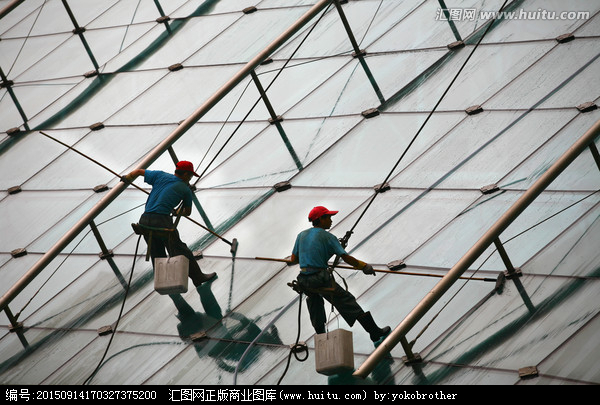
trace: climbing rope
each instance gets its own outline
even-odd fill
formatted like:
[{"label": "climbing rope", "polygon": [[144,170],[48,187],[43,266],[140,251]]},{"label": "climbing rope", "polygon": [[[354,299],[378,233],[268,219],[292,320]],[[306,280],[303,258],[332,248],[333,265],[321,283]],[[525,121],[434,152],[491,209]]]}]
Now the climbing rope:
[{"label": "climbing rope", "polygon": [[[300,362],[307,360],[308,356],[308,349],[306,344],[300,344],[299,342],[301,330],[301,318],[302,296],[303,292],[297,291],[300,295],[299,300],[298,314],[297,323],[297,334],[295,343],[291,346],[288,355],[285,368],[277,383],[279,385],[288,371],[292,355]],[[305,357],[302,358],[298,357],[298,353],[303,352],[305,353]]]},{"label": "climbing rope", "polygon": [[[278,71],[275,76],[264,90],[266,93],[278,78],[304,43],[321,20],[326,14],[331,6],[331,4],[329,4],[317,20],[308,31],[302,40],[287,59],[282,67]],[[223,150],[252,112],[261,100],[263,97],[259,97],[236,127],[231,134],[208,164],[194,184],[197,184],[212,164],[217,158]],[[227,121],[251,82],[249,81],[237,102],[233,107],[223,125],[224,126]],[[211,145],[215,143],[216,137]]]},{"label": "climbing rope", "polygon": [[[428,122],[460,75],[463,70],[493,25],[496,19],[493,19],[486,28],[486,29],[461,66],[428,115],[401,155],[400,156],[381,184],[386,184],[391,176],[408,152],[421,133],[425,126]],[[354,230],[372,204],[376,197],[381,192],[377,190],[370,199],[366,206],[350,230],[346,233],[345,240],[347,241]],[[496,15],[500,15],[500,13],[505,7],[508,1],[509,0],[505,0],[499,11]]]},{"label": "climbing rope", "polygon": [[120,320],[122,316],[123,311],[126,300],[130,287],[133,274],[139,246],[140,241],[142,236],[140,235],[137,240],[136,247],[133,259],[133,262],[131,270],[130,275],[124,295],[120,310],[114,327],[112,331],[111,336],[104,353],[98,364],[94,370],[87,378],[83,383],[84,386],[92,379],[97,372],[101,366],[107,354],[110,347],[118,326]]}]

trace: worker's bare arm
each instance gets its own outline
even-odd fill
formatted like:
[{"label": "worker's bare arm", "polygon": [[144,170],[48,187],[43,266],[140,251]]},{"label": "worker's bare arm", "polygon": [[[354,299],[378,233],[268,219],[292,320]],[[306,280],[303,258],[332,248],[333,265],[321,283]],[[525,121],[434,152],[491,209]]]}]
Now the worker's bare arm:
[{"label": "worker's bare arm", "polygon": [[293,254],[292,255],[288,257],[286,262],[288,266],[291,266],[296,264],[300,262],[299,261],[298,257]]},{"label": "worker's bare arm", "polygon": [[145,169],[135,169],[128,174],[122,177],[121,179],[126,182],[132,183],[137,177],[145,175]]}]

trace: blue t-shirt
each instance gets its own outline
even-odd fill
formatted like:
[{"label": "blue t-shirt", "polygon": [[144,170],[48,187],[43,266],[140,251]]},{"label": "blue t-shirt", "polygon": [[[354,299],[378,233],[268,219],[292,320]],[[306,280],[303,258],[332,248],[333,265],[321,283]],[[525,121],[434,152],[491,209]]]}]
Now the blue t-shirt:
[{"label": "blue t-shirt", "polygon": [[183,200],[183,207],[191,207],[192,203],[192,192],[188,184],[173,174],[171,174],[161,171],[145,170],[144,181],[153,186],[146,203],[145,212],[161,214],[170,214],[177,205]]},{"label": "blue t-shirt", "polygon": [[300,267],[301,268],[311,267],[316,268],[327,268],[329,259],[335,254],[340,256],[347,254],[339,241],[335,236],[324,229],[315,227],[302,231],[297,237],[292,253],[298,258]]}]

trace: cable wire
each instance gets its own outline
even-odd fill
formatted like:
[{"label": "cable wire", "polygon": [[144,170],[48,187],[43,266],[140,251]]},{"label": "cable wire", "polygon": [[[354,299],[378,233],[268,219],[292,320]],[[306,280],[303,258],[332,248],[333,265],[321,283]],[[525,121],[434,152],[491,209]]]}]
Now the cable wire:
[{"label": "cable wire", "polygon": [[[278,72],[266,88],[264,89],[265,93],[267,92],[290,62],[293,57],[308,38],[321,20],[327,13],[332,4],[330,3],[317,20],[308,31],[300,43],[288,58],[282,67],[278,71]],[[243,118],[239,123],[232,133],[212,159],[204,170],[194,184],[201,180],[208,169],[216,159],[238,130],[261,100],[263,97],[259,97]]]},{"label": "cable wire", "polygon": [[132,269],[131,270],[130,275],[124,295],[120,310],[108,343],[104,353],[98,364],[94,370],[87,378],[83,383],[84,386],[92,379],[97,372],[101,366],[104,360],[111,345],[113,339],[116,333],[118,325],[123,313],[124,307],[126,300],[130,287],[133,274],[139,246],[142,235],[140,235],[136,244],[136,247],[133,259]]},{"label": "cable wire", "polygon": [[[494,24],[496,20],[495,17],[489,24],[486,29],[461,66],[433,108],[429,113],[421,126],[411,140],[403,152],[381,184],[385,184],[387,182],[416,140],[425,126],[428,122],[460,75],[463,70],[486,35]],[[350,235],[358,224],[362,219],[368,209],[369,209],[379,192],[378,190],[372,196],[363,211],[359,216],[355,223],[347,233],[346,235]],[[505,0],[499,11],[496,15],[500,15],[500,13],[505,7],[508,1],[509,0]]]}]

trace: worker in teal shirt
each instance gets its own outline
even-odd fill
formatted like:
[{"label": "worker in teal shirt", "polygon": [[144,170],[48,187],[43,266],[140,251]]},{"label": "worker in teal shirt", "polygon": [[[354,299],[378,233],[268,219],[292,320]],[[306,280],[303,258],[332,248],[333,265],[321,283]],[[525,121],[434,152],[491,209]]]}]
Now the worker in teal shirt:
[{"label": "worker in teal shirt", "polygon": [[307,304],[311,321],[316,333],[325,333],[326,317],[323,298],[331,303],[351,327],[357,320],[369,334],[376,347],[391,331],[391,327],[378,328],[370,312],[365,312],[357,302],[354,296],[337,283],[328,269],[328,262],[333,255],[339,256],[347,263],[367,274],[376,275],[372,266],[349,255],[342,246],[339,240],[327,230],[331,227],[332,221],[331,217],[339,211],[331,211],[321,205],[311,209],[308,219],[314,226],[299,233],[296,239],[288,265],[300,263],[300,271],[297,277],[298,288],[307,296]]},{"label": "worker in teal shirt", "polygon": [[159,171],[140,169],[135,170],[123,177],[124,181],[131,183],[137,177],[143,175],[146,183],[153,185],[145,206],[145,210],[139,221],[140,225],[156,228],[173,228],[170,238],[153,236],[150,248],[150,254],[153,265],[156,257],[167,257],[165,249],[171,257],[181,255],[187,256],[189,263],[189,276],[196,287],[216,277],[216,273],[205,274],[201,270],[193,254],[186,244],[181,241],[179,234],[173,223],[172,214],[177,206],[182,202],[179,215],[190,216],[192,208],[192,192],[189,186],[189,182],[193,176],[198,176],[194,171],[192,163],[188,161],[181,161],[176,164],[175,174]]}]

